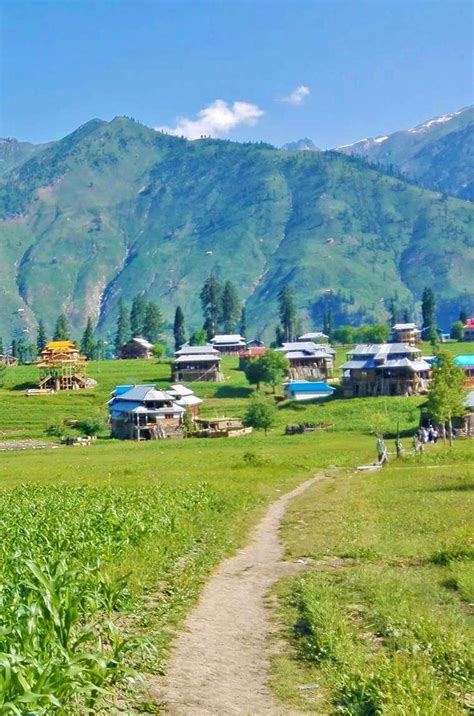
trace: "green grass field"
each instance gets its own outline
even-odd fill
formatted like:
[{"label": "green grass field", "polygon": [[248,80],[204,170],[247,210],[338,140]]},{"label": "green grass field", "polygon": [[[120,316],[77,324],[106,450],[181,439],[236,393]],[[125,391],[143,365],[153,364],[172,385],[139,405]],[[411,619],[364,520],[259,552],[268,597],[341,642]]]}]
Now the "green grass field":
[{"label": "green grass field", "polygon": [[[374,429],[394,436],[399,429],[406,445],[419,419],[417,398],[335,399],[323,404],[300,405],[278,402],[276,423],[265,438],[262,432],[230,440],[191,440],[136,443],[110,440],[105,433],[88,448],[53,446],[59,441],[46,435],[49,425],[106,414],[106,403],[115,384],[146,382],[169,386],[170,364],[141,361],[90,363],[88,373],[99,382],[95,389],[28,398],[23,390],[35,380],[35,367],[9,368],[5,387],[0,390],[0,433],[3,440],[32,438],[51,441],[51,449],[0,452],[0,582],[4,584],[0,617],[0,660],[10,677],[0,681],[0,710],[10,714],[8,703],[35,713],[78,713],[88,706],[95,713],[112,708],[102,689],[135,709],[140,690],[129,686],[132,672],[161,673],[171,638],[214,566],[246,539],[249,531],[270,501],[308,476],[337,466],[340,476],[320,484],[292,507],[284,531],[290,558],[332,556],[351,562],[349,584],[338,576],[334,587],[331,574],[310,571],[300,580],[286,582],[280,587],[282,620],[290,627],[293,619],[301,619],[315,602],[323,609],[345,611],[345,604],[359,603],[370,619],[378,618],[376,631],[383,631],[383,593],[403,594],[409,614],[431,619],[427,634],[434,634],[440,596],[444,596],[441,627],[454,653],[464,633],[464,611],[456,618],[457,607],[468,603],[469,575],[463,523],[467,518],[469,444],[465,441],[446,453],[441,446],[418,462],[403,461],[377,476],[353,476],[353,466],[375,459]],[[318,673],[326,704],[341,703],[344,687],[337,679],[337,661],[323,668],[306,654],[306,642],[289,637],[294,652],[275,665],[280,697],[305,709],[310,703],[294,686],[308,674]],[[196,393],[205,399],[204,414],[243,416],[250,390],[233,357],[224,359],[225,384],[195,384]],[[413,666],[419,676],[422,706],[437,697],[450,714],[462,689],[458,677],[432,675],[425,663]],[[343,638],[358,644],[346,667],[350,686],[386,694],[387,685],[369,682],[358,637],[351,632]],[[390,657],[419,643],[407,636],[407,644],[395,640],[383,660],[387,683],[395,680],[396,668],[403,671],[403,658],[395,663]],[[286,424],[305,421],[330,423],[331,430],[285,437]],[[406,704],[414,688],[412,680],[406,696],[392,690],[387,698]],[[395,624],[407,617],[398,598],[393,598]],[[322,630],[333,641],[329,620]],[[464,657],[460,657],[459,672],[464,674]],[[141,702],[140,710],[156,708]]]}]

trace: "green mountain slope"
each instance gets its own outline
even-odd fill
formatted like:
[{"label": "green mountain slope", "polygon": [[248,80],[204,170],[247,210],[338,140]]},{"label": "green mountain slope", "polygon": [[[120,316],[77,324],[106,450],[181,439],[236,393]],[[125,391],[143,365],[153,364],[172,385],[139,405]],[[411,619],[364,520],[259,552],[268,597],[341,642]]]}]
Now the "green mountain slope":
[{"label": "green mountain slope", "polygon": [[346,154],[363,157],[371,162],[392,167],[425,187],[450,194],[465,199],[474,200],[474,179],[473,175],[474,157],[474,107],[469,107],[457,112],[432,119],[411,129],[397,132],[388,136],[381,136],[363,140],[354,144],[341,146],[337,149]]},{"label": "green mountain slope", "polygon": [[406,183],[337,152],[284,152],[264,144],[242,144],[208,139],[192,142],[158,133],[122,116],[109,123],[94,120],[46,148],[9,173],[0,186],[0,335],[26,327],[33,329],[39,317],[44,318],[50,331],[58,312],[65,311],[76,331],[81,330],[89,314],[96,320],[103,336],[113,331],[120,297],[130,301],[138,291],[159,302],[166,318],[170,321],[177,303],[183,306],[189,329],[201,324],[198,291],[210,271],[234,281],[246,303],[251,331],[269,337],[276,322],[276,295],[283,284],[293,284],[304,327],[321,321],[323,311],[330,306],[337,321],[385,318],[388,299],[395,297],[400,305],[414,305],[427,283],[437,292],[442,322],[456,318],[461,303],[468,311],[474,254],[472,232],[474,208],[470,203],[447,198]]},{"label": "green mountain slope", "polygon": [[34,154],[42,150],[45,145],[36,145],[26,142],[21,142],[13,138],[0,138],[0,177],[14,168],[20,165]]}]

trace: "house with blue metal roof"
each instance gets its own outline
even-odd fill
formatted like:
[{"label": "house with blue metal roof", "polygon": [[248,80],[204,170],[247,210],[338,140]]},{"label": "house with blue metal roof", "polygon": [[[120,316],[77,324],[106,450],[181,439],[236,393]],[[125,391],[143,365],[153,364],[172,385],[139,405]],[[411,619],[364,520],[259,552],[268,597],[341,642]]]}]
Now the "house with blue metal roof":
[{"label": "house with blue metal roof", "polygon": [[283,384],[285,397],[289,400],[304,401],[318,400],[331,397],[335,391],[335,388],[322,381],[294,380],[296,381],[289,381]]},{"label": "house with blue metal roof", "polygon": [[186,407],[179,405],[174,395],[156,389],[154,385],[149,384],[145,385],[127,385],[117,386],[112,393],[112,397],[108,404],[112,436],[120,439],[143,440],[148,440],[172,437],[182,437],[182,423]]},{"label": "house with blue metal roof", "polygon": [[474,354],[460,354],[462,355],[457,355],[454,359],[455,364],[463,369],[465,373],[465,387],[474,387]]}]

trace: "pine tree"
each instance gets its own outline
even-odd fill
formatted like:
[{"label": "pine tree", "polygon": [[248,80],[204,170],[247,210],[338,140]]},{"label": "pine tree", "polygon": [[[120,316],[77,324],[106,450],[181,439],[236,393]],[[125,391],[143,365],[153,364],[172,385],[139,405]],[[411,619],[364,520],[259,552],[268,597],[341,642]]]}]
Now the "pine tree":
[{"label": "pine tree", "polygon": [[89,360],[93,358],[94,350],[95,349],[94,332],[92,321],[89,316],[86,326],[85,330],[82,337],[80,346],[82,354],[86,356]]},{"label": "pine tree", "polygon": [[331,339],[333,332],[332,310],[330,308],[324,312],[323,321],[323,333],[327,335]]},{"label": "pine tree", "polygon": [[53,337],[54,340],[63,341],[69,340],[69,330],[66,318],[64,314],[60,314],[56,322]]},{"label": "pine tree", "polygon": [[395,300],[392,298],[390,302],[390,322],[391,326],[394,326],[397,322],[398,324],[398,313],[396,305]]},{"label": "pine tree", "polygon": [[4,353],[3,340],[0,336],[0,354],[3,355]]},{"label": "pine tree", "polygon": [[115,348],[117,353],[119,352],[121,347],[130,339],[130,322],[129,313],[126,305],[122,298],[119,303],[119,311],[117,320],[117,324],[115,340]]},{"label": "pine tree", "polygon": [[149,341],[154,344],[158,342],[162,330],[164,325],[162,315],[157,305],[153,302],[148,302],[146,305],[145,317],[143,327],[143,336]]},{"label": "pine tree", "polygon": [[409,309],[407,308],[405,308],[403,312],[403,321],[404,323],[408,323],[411,322],[411,318]]},{"label": "pine tree", "polygon": [[130,328],[132,337],[144,336],[144,329],[147,306],[147,302],[142,294],[137,294],[133,300],[130,315]]},{"label": "pine tree", "polygon": [[175,313],[173,328],[174,339],[175,343],[175,348],[176,352],[186,341],[185,328],[184,314],[180,306],[177,306]]},{"label": "pine tree", "polygon": [[240,335],[245,338],[247,333],[246,313],[246,309],[244,304],[241,309],[240,316],[240,324],[239,328],[240,332]]},{"label": "pine tree", "polygon": [[275,331],[275,339],[276,347],[280,347],[282,346],[284,341],[285,341],[285,334],[283,328],[279,325],[277,325]]},{"label": "pine tree", "polygon": [[47,337],[44,322],[40,319],[38,326],[38,330],[36,343],[38,354],[42,352],[46,346],[47,342]]},{"label": "pine tree", "polygon": [[231,334],[235,332],[239,318],[240,310],[240,303],[236,289],[234,285],[231,281],[227,281],[224,286],[222,294],[222,320],[224,333]]},{"label": "pine tree", "polygon": [[465,310],[461,310],[459,314],[459,321],[460,321],[465,325],[467,321],[468,315],[467,317],[467,313]]},{"label": "pine tree", "polygon": [[434,294],[431,288],[426,287],[423,291],[422,298],[422,328],[428,333],[427,329],[431,329],[436,328],[435,308],[435,299]]},{"label": "pine tree", "polygon": [[294,333],[294,327],[296,316],[296,311],[294,303],[294,294],[292,288],[286,285],[278,294],[279,311],[280,319],[283,329],[286,341],[291,341]]},{"label": "pine tree", "polygon": [[222,286],[212,273],[204,284],[200,293],[200,297],[203,313],[205,320],[203,327],[207,334],[208,340],[211,340],[218,331],[220,320],[222,313]]}]

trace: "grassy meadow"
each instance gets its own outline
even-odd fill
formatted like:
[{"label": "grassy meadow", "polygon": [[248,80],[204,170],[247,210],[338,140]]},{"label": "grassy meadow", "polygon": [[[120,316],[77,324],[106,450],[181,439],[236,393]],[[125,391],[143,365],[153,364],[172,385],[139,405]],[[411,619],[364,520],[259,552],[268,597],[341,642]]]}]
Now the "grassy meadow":
[{"label": "grassy meadow", "polygon": [[[230,440],[191,440],[136,443],[111,440],[106,431],[88,448],[65,447],[47,433],[50,426],[106,414],[106,402],[116,384],[150,382],[164,388],[170,383],[170,363],[149,361],[90,362],[88,374],[99,382],[95,389],[26,398],[24,390],[36,381],[36,369],[25,365],[8,369],[6,385],[0,391],[0,440],[33,439],[52,443],[48,449],[0,451],[0,665],[0,712],[54,714],[111,711],[111,700],[139,711],[160,710],[148,702],[135,681],[138,673],[163,673],[171,638],[216,563],[246,540],[249,531],[270,501],[306,478],[329,467],[338,469],[337,477],[321,482],[292,506],[283,532],[290,559],[319,560],[330,555],[351,566],[337,572],[312,570],[312,560],[303,576],[279,585],[282,621],[288,625],[289,652],[275,665],[279,694],[287,703],[311,710],[311,702],[294,686],[310,674],[320,681],[325,705],[340,704],[345,686],[338,681],[342,656],[330,657],[322,666],[308,635],[319,628],[340,655],[347,652],[347,687],[384,693],[385,683],[372,683],[363,669],[365,656],[384,632],[384,621],[393,606],[393,628],[417,614],[435,640],[437,618],[449,644],[433,642],[449,660],[462,643],[469,589],[467,538],[462,526],[467,519],[469,443],[460,443],[449,452],[440,446],[423,457],[395,462],[380,475],[354,476],[353,467],[375,459],[374,429],[395,436],[398,429],[407,448],[419,418],[417,398],[333,399],[324,404],[296,405],[284,401],[277,403],[276,422],[266,438],[262,432]],[[205,399],[203,414],[242,416],[251,391],[234,358],[224,358],[225,383],[194,385],[196,393]],[[461,677],[465,669],[464,655],[442,678],[431,674],[423,646],[407,694],[418,677],[422,699],[435,698],[454,713],[454,701],[462,692]],[[375,650],[391,684],[417,645],[409,620],[405,632]],[[284,436],[287,423],[326,422],[331,429],[302,435]],[[347,628],[342,646],[331,631],[343,612]],[[375,635],[360,643],[357,630],[366,616]],[[309,631],[296,640],[291,625],[307,619]],[[356,624],[347,614],[346,604],[360,604]],[[410,697],[390,691],[394,703]],[[354,709],[346,713],[377,713]],[[354,643],[354,655],[345,648]]]}]

